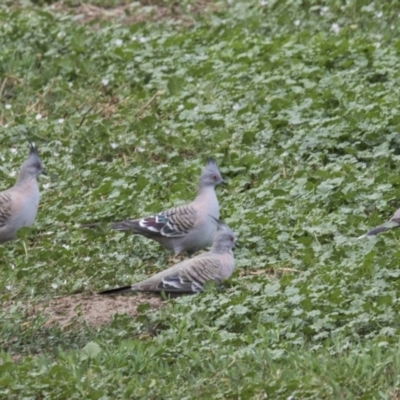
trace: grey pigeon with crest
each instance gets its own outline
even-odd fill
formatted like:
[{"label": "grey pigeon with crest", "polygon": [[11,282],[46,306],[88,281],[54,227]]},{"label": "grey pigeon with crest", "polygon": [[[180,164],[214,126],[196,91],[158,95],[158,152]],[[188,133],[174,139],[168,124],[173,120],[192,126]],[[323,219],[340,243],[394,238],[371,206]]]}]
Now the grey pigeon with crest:
[{"label": "grey pigeon with crest", "polygon": [[[131,220],[127,220],[120,222],[111,224],[111,228],[120,231],[131,231],[132,233],[142,235],[159,243],[168,250],[173,250],[176,255],[185,252],[190,254],[194,253],[210,245],[217,230],[217,226],[210,216],[216,219],[219,219],[219,205],[215,190],[216,186],[225,182],[222,177],[216,162],[212,158],[208,158],[205,166],[202,171],[199,181],[198,186],[197,196],[191,203],[164,211],[159,213],[142,218]],[[94,224],[84,225],[88,227]]]},{"label": "grey pigeon with crest", "polygon": [[235,235],[227,225],[217,220],[212,223],[218,222],[218,230],[214,238],[211,250],[193,258],[181,262],[141,282],[136,284],[103,291],[98,294],[115,294],[132,291],[135,292],[160,292],[182,294],[186,293],[189,294],[203,291],[205,282],[212,281],[221,286],[222,281],[230,277],[234,269],[234,257],[232,249],[235,247],[236,241]]},{"label": "grey pigeon with crest", "polygon": [[17,180],[14,186],[0,193],[0,243],[15,239],[17,230],[22,227],[27,227],[32,225],[36,217],[39,203],[40,196],[37,178],[39,174],[46,174],[34,144],[29,142],[30,148],[28,157],[21,166]]},{"label": "grey pigeon with crest", "polygon": [[374,228],[363,235],[360,236],[359,239],[368,236],[373,236],[379,234],[379,233],[387,231],[391,229],[400,227],[400,209],[398,209],[390,219],[386,222],[385,223]]}]

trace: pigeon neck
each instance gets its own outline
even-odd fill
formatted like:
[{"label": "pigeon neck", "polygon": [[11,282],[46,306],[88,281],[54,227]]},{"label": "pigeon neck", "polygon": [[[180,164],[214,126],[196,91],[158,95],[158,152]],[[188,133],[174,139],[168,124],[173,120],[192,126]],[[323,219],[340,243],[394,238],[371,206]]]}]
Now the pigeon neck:
[{"label": "pigeon neck", "polygon": [[211,251],[214,253],[222,254],[223,253],[232,253],[232,248],[229,242],[225,241],[219,241],[217,240],[213,243]]},{"label": "pigeon neck", "polygon": [[17,179],[16,184],[17,186],[27,184],[25,183],[32,180],[36,181],[36,176],[34,176],[30,174],[26,171],[20,171]]},{"label": "pigeon neck", "polygon": [[200,182],[198,188],[197,197],[202,196],[202,195],[210,193],[215,192],[214,187],[215,186],[205,185]]}]

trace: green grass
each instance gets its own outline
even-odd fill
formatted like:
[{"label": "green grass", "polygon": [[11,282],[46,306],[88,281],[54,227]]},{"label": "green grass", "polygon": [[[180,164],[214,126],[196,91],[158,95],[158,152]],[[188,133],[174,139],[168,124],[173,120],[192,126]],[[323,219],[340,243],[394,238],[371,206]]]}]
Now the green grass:
[{"label": "green grass", "polygon": [[[28,152],[24,131],[35,141],[50,177],[41,179],[42,195],[37,221],[32,229],[23,229],[18,240],[0,247],[1,272],[0,277],[0,398],[9,399],[161,399],[363,398],[400,399],[400,306],[399,231],[394,231],[371,239],[355,240],[363,232],[385,220],[400,206],[400,68],[400,28],[396,1],[283,0],[220,2],[200,13],[196,2],[185,1],[181,11],[151,20],[123,23],[120,17],[96,21],[77,16],[73,0],[60,8],[22,2],[19,7],[0,6],[0,88],[1,190],[13,185],[16,172]],[[78,318],[65,327],[47,323],[50,316],[37,306],[56,297],[82,293],[86,296],[105,288],[135,282],[173,262],[157,244],[135,236],[107,231],[79,229],[79,224],[94,221],[110,221],[152,213],[193,199],[197,178],[207,155],[215,157],[230,185],[218,190],[222,217],[236,233],[241,247],[235,250],[236,270],[222,293],[211,288],[202,294],[165,301],[160,309],[140,305],[137,318],[119,314],[107,325],[92,325]],[[115,6],[122,2],[94,2],[95,6]],[[152,3],[156,7],[174,7],[170,1]]]}]

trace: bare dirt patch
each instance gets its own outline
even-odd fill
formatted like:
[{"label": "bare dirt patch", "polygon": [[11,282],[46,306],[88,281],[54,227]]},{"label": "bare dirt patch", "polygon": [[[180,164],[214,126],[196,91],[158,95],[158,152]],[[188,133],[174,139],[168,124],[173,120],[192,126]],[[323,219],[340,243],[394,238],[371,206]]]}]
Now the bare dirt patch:
[{"label": "bare dirt patch", "polygon": [[81,294],[56,298],[46,302],[42,302],[33,306],[28,313],[32,315],[39,313],[49,317],[44,326],[49,326],[56,324],[62,328],[67,328],[69,325],[85,321],[90,327],[96,327],[110,323],[114,315],[119,314],[125,314],[135,318],[138,314],[138,307],[143,304],[149,304],[151,309],[158,309],[165,303],[162,298],[156,295],[146,294],[141,294],[126,296],[115,296],[83,295]]},{"label": "bare dirt patch", "polygon": [[285,267],[271,267],[269,268],[263,268],[259,269],[255,268],[250,269],[246,269],[239,272],[239,276],[242,278],[257,276],[267,275],[270,279],[279,278],[283,276],[283,275],[296,273],[300,273],[302,272],[298,270],[293,268]]},{"label": "bare dirt patch", "polygon": [[145,0],[134,2],[121,2],[120,5],[112,7],[102,7],[85,2],[81,2],[79,6],[72,7],[68,1],[61,0],[54,2],[51,6],[51,10],[57,12],[71,12],[81,17],[80,21],[85,23],[93,21],[117,20],[119,22],[125,24],[132,24],[140,22],[152,22],[168,20],[182,23],[185,27],[194,24],[194,16],[202,14],[212,13],[218,11],[219,7],[210,0],[201,0],[195,1],[184,8],[180,6],[179,2],[172,3],[168,5],[158,1]]}]

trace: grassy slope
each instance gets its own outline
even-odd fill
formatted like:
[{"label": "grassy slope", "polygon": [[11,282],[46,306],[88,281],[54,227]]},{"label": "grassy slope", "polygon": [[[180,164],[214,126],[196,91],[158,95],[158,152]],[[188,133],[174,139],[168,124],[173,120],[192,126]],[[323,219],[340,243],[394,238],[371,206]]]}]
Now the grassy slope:
[{"label": "grassy slope", "polygon": [[[0,248],[1,348],[0,397],[21,398],[42,394],[37,398],[173,398],[262,398],[265,391],[273,398],[397,398],[399,394],[399,232],[357,242],[355,237],[388,217],[399,205],[400,192],[399,90],[400,38],[397,10],[389,1],[358,1],[342,7],[339,1],[285,1],[222,3],[219,13],[195,15],[195,25],[166,21],[125,25],[105,21],[98,26],[77,24],[75,17],[31,8],[0,12],[0,74],[1,80],[0,121],[2,189],[13,183],[12,173],[28,152],[22,132],[28,128],[52,177],[46,181],[36,228],[22,233],[23,239]],[[143,309],[137,320],[118,315],[111,324],[96,328],[76,323],[64,329],[46,325],[44,315],[27,316],[30,306],[38,301],[82,291],[88,293],[111,286],[133,282],[165,267],[168,258],[156,244],[128,235],[78,230],[78,222],[107,221],[147,213],[190,200],[205,156],[216,156],[230,185],[219,191],[223,218],[236,231],[242,246],[236,251],[237,270],[222,294],[215,291],[171,301],[158,311]]]}]

